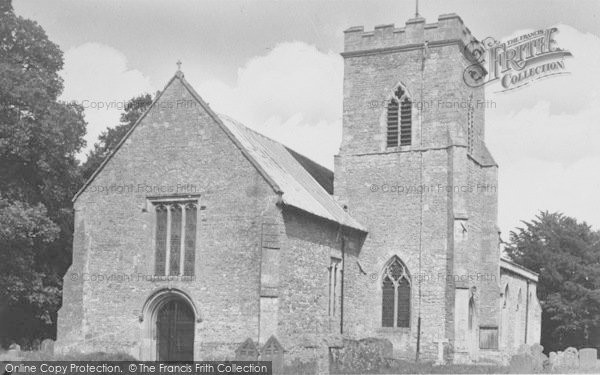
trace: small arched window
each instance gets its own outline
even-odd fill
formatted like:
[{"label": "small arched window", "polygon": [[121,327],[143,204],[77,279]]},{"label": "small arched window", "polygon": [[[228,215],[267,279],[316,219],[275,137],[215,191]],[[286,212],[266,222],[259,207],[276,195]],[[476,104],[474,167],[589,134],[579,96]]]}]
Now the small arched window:
[{"label": "small arched window", "polygon": [[517,299],[517,303],[515,309],[517,311],[519,310],[520,306],[522,303],[522,292],[520,288],[519,290]]},{"label": "small arched window", "polygon": [[505,288],[503,299],[503,308],[506,309],[508,305],[509,293],[509,288],[508,283]]},{"label": "small arched window", "polygon": [[387,147],[393,147],[411,145],[412,137],[412,103],[405,90],[400,85],[397,89],[387,105]]},{"label": "small arched window", "polygon": [[472,330],[474,326],[475,312],[475,302],[473,297],[472,296],[469,300],[468,311],[468,330]]},{"label": "small arched window", "polygon": [[384,269],[382,277],[382,327],[409,327],[410,323],[410,301],[411,291],[410,278],[406,268],[399,258],[393,257]]}]

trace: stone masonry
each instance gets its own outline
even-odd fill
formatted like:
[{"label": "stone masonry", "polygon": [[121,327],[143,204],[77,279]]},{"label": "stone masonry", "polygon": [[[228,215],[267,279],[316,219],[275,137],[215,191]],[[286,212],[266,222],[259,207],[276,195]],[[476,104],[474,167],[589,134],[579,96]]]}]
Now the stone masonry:
[{"label": "stone masonry", "polygon": [[[320,372],[327,371],[328,351],[350,341],[370,338],[390,340],[392,357],[422,359],[461,362],[501,358],[522,344],[538,343],[541,315],[536,296],[537,275],[500,257],[497,217],[497,166],[485,144],[485,94],[483,88],[470,88],[463,82],[463,71],[473,61],[464,47],[475,40],[458,15],[452,14],[440,16],[437,23],[427,24],[423,18],[410,19],[402,29],[385,24],[367,32],[357,26],[345,31],[343,133],[339,154],[335,158],[335,175],[304,157],[226,117],[214,113],[178,71],[150,107],[74,199],[75,215],[73,262],[64,279],[63,304],[59,314],[56,352],[126,352],[141,360],[157,360],[161,335],[157,318],[173,300],[185,305],[193,316],[193,322],[186,321],[192,331],[194,360],[233,359],[241,346],[261,348],[268,342],[277,342],[285,351],[285,362],[298,361],[314,362]],[[193,276],[156,275],[158,225],[155,203],[170,200],[193,200],[197,206]],[[410,280],[409,327],[382,327],[383,269],[396,256],[404,264]],[[412,102],[410,146],[386,147],[386,104],[398,87],[404,88]]]},{"label": "stone masonry", "polygon": [[[415,359],[418,341],[420,357],[434,359],[437,355],[437,340],[449,340],[448,358],[456,362],[498,357],[497,350],[480,350],[480,328],[498,336],[500,313],[500,255],[497,224],[497,166],[484,143],[485,95],[483,87],[471,88],[463,82],[464,69],[473,62],[466,48],[474,39],[458,15],[441,15],[437,23],[426,24],[423,18],[410,19],[404,28],[382,25],[367,33],[362,27],[353,27],[345,31],[343,137],[339,153],[336,157],[334,194],[339,201],[347,206],[350,214],[366,226],[369,234],[360,252],[357,267],[349,268],[349,296],[346,326],[351,334],[357,337],[373,336],[389,339],[394,345],[395,355]],[[391,256],[398,256],[406,265],[412,277],[410,328],[381,328],[381,309],[373,308],[381,305],[381,271]],[[402,86],[412,100],[412,143],[406,146],[386,147],[386,104],[398,86]],[[473,112],[473,150],[468,150],[467,129],[469,106]],[[531,324],[539,326],[539,318]]]}]

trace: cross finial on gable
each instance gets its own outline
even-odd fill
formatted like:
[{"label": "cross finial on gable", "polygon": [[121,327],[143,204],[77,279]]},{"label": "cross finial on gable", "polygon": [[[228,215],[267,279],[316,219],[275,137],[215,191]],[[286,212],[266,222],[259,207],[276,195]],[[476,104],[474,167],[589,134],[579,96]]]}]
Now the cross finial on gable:
[{"label": "cross finial on gable", "polygon": [[181,64],[182,64],[181,60],[178,60],[176,64],[177,64],[177,67],[176,76],[181,78],[182,76],[183,78],[183,72],[181,70]]}]

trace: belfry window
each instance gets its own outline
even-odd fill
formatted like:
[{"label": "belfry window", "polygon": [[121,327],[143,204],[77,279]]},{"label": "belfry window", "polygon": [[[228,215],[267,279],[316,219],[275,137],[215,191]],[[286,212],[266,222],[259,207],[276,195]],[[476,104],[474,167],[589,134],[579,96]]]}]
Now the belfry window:
[{"label": "belfry window", "polygon": [[472,101],[473,95],[471,94],[469,98],[467,117],[467,151],[469,155],[473,154],[474,148],[474,109]]},{"label": "belfry window", "polygon": [[411,145],[412,137],[412,103],[405,91],[402,87],[398,87],[393,96],[387,104],[387,147],[406,146]]},{"label": "belfry window", "polygon": [[411,287],[410,278],[404,265],[399,258],[394,257],[385,268],[382,277],[382,327],[409,327],[410,323],[410,305]]},{"label": "belfry window", "polygon": [[156,219],[155,242],[155,276],[194,276],[194,271],[196,236],[197,206],[196,201],[177,201],[173,202],[155,202]]}]

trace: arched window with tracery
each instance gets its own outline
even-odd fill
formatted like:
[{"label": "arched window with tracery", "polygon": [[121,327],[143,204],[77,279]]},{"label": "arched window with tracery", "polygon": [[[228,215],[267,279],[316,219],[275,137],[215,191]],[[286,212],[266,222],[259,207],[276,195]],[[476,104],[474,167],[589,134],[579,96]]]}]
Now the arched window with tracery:
[{"label": "arched window with tracery", "polygon": [[382,277],[382,327],[409,327],[410,323],[410,307],[411,285],[409,274],[405,266],[399,258],[393,257],[388,263],[384,269]]},{"label": "arched window with tracery", "polygon": [[197,201],[175,200],[172,201],[160,201],[154,202],[156,214],[155,239],[155,276],[194,276],[194,271],[196,240],[197,212]]},{"label": "arched window with tracery", "polygon": [[406,91],[403,87],[399,86],[390,100],[387,105],[387,147],[393,147],[410,145],[412,140],[412,103]]}]

